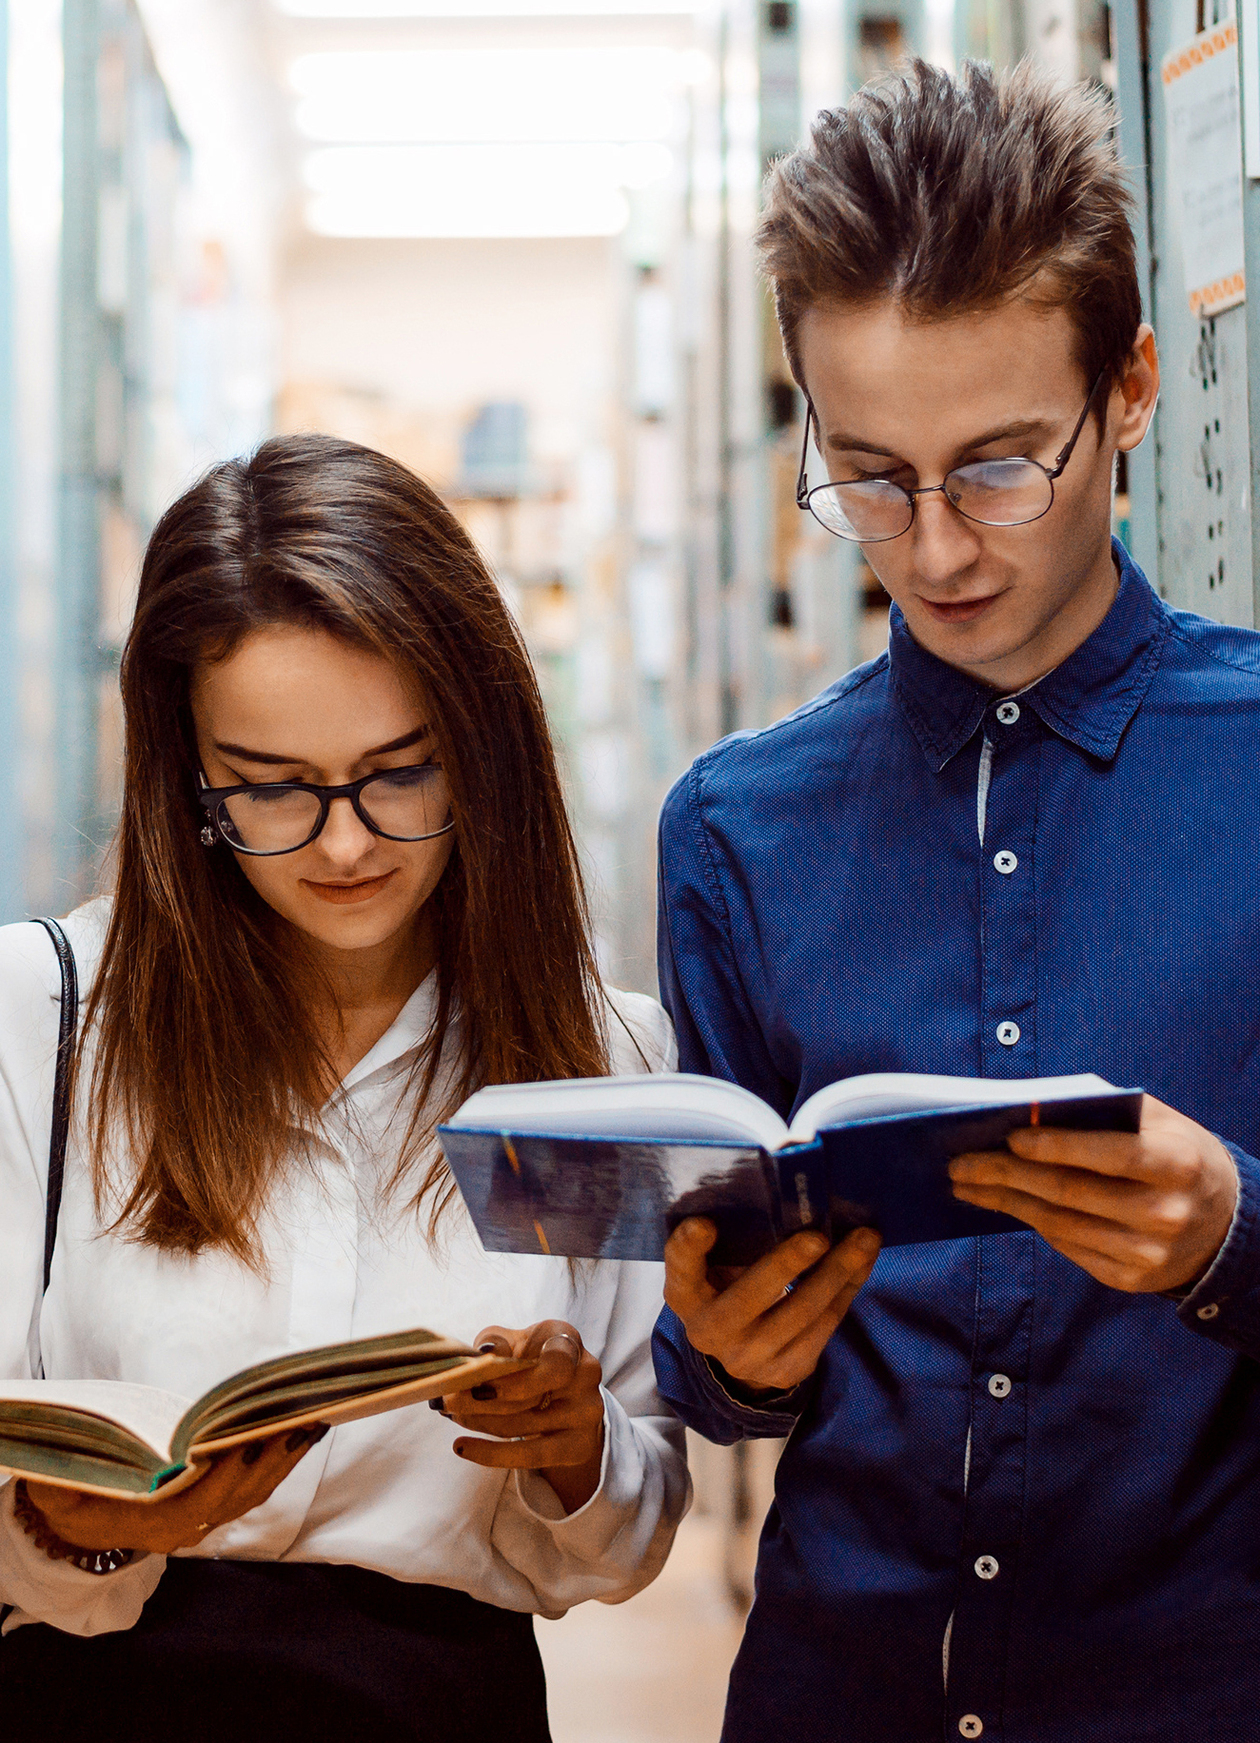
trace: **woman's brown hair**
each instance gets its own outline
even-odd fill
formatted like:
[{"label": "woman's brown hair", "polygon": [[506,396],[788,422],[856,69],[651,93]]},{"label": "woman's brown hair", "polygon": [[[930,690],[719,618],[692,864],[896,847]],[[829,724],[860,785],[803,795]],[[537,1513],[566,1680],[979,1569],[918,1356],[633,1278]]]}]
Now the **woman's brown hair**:
[{"label": "woman's brown hair", "polygon": [[[483,1083],[600,1074],[607,1066],[602,1000],[589,947],[585,901],[541,696],[520,636],[475,546],[432,490],[398,463],[358,445],[316,435],[268,440],[251,458],[218,464],[165,513],[148,544],[121,673],[125,721],[125,768],[114,899],[101,964],[85,1009],[84,1033],[93,1043],[87,1123],[99,1203],[120,1186],[118,1220],[151,1245],[190,1252],[217,1246],[256,1264],[258,1216],[298,1129],[310,1125],[327,1092],[327,1065],[315,1026],[293,981],[293,935],[246,881],[230,851],[201,846],[190,678],[199,661],[222,658],[250,631],[277,623],[309,625],[391,659],[424,698],[451,791],[455,848],[435,895],[436,1019],[411,1079],[411,1123],[401,1139],[398,1175],[406,1173],[437,1122],[428,1100],[438,1086],[438,1119]],[[453,1188],[439,1159],[417,1183],[416,1200],[429,1196],[431,1229]],[[130,1153],[125,1173],[115,1166],[118,1134]]]}]

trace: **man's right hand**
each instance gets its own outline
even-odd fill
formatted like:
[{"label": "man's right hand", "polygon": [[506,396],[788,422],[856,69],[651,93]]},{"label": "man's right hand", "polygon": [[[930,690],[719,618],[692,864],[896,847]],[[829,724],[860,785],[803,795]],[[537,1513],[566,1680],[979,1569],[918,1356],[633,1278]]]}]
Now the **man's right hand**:
[{"label": "man's right hand", "polygon": [[834,1249],[820,1233],[796,1233],[744,1271],[713,1276],[706,1259],[717,1238],[716,1226],[707,1218],[690,1218],[679,1224],[666,1245],[665,1301],[682,1322],[692,1347],[716,1360],[731,1378],[753,1391],[790,1390],[812,1374],[827,1343],[871,1271],[880,1250],[880,1237],[871,1229],[854,1230]]}]

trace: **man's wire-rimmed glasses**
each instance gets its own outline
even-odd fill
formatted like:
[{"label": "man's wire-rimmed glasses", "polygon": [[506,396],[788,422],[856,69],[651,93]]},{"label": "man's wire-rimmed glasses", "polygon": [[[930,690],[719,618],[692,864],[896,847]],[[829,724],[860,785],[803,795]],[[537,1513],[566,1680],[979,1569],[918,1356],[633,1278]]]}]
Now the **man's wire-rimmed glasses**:
[{"label": "man's wire-rimmed glasses", "polygon": [[200,834],[203,845],[211,847],[221,840],[237,853],[262,856],[290,853],[312,843],[324,828],[333,800],[348,798],[361,822],[371,832],[388,840],[412,842],[435,838],[453,829],[448,785],[441,766],[427,763],[375,772],[351,783],[332,787],[300,782],[244,784],[219,788],[201,786],[196,798],[209,816]]},{"label": "man's wire-rimmed glasses", "polygon": [[797,507],[810,512],[826,530],[839,537],[864,544],[891,541],[911,528],[919,496],[940,492],[962,516],[979,524],[1004,527],[1028,524],[1045,516],[1054,502],[1054,483],[1065,470],[1107,372],[1104,368],[1095,381],[1072,434],[1049,468],[1023,457],[976,461],[950,470],[941,484],[909,490],[881,476],[828,483],[808,488],[806,474],[811,425],[822,437],[811,401],[806,400],[805,430],[796,493]]}]

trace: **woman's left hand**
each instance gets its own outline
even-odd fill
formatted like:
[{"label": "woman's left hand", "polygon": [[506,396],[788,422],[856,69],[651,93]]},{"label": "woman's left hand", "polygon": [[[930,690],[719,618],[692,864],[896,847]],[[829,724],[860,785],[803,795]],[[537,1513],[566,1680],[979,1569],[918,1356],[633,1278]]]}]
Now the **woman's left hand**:
[{"label": "woman's left hand", "polygon": [[532,1367],[469,1391],[448,1395],[440,1400],[443,1413],[463,1427],[498,1438],[460,1438],[454,1444],[455,1452],[468,1461],[495,1468],[535,1469],[544,1475],[570,1514],[585,1504],[598,1488],[603,1451],[604,1409],[600,1388],[602,1372],[599,1362],[584,1348],[578,1330],[564,1321],[546,1320],[521,1331],[489,1326],[474,1340],[479,1351],[517,1358],[537,1358]]}]

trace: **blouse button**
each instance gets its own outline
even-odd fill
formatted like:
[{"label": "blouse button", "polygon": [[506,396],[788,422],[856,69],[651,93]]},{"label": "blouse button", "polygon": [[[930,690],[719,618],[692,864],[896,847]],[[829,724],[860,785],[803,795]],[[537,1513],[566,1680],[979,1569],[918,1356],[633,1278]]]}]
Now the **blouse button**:
[{"label": "blouse button", "polygon": [[996,1577],[999,1571],[999,1563],[992,1555],[983,1555],[974,1562],[974,1571],[980,1579],[988,1581]]},{"label": "blouse button", "polygon": [[1011,850],[1001,850],[994,856],[993,863],[994,867],[1000,874],[1005,876],[1009,875],[1017,868],[1018,862],[1017,856]]},{"label": "blouse button", "polygon": [[1208,1303],[1201,1307],[1197,1311],[1197,1317],[1203,1321],[1210,1321],[1219,1315],[1219,1305],[1212,1303]]},{"label": "blouse button", "polygon": [[962,1716],[958,1722],[958,1730],[963,1737],[970,1738],[979,1738],[983,1731],[983,1722],[978,1715],[968,1713]]},{"label": "blouse button", "polygon": [[1002,725],[1011,725],[1018,721],[1021,712],[1017,702],[1007,700],[999,704],[996,710],[996,718]]},{"label": "blouse button", "polygon": [[1011,1020],[1006,1020],[997,1025],[995,1033],[998,1040],[1003,1046],[1012,1047],[1019,1041],[1021,1032],[1018,1024]]},{"label": "blouse button", "polygon": [[1011,1379],[1003,1374],[993,1374],[988,1381],[988,1392],[996,1399],[1004,1399],[1009,1395],[1012,1389]]}]

